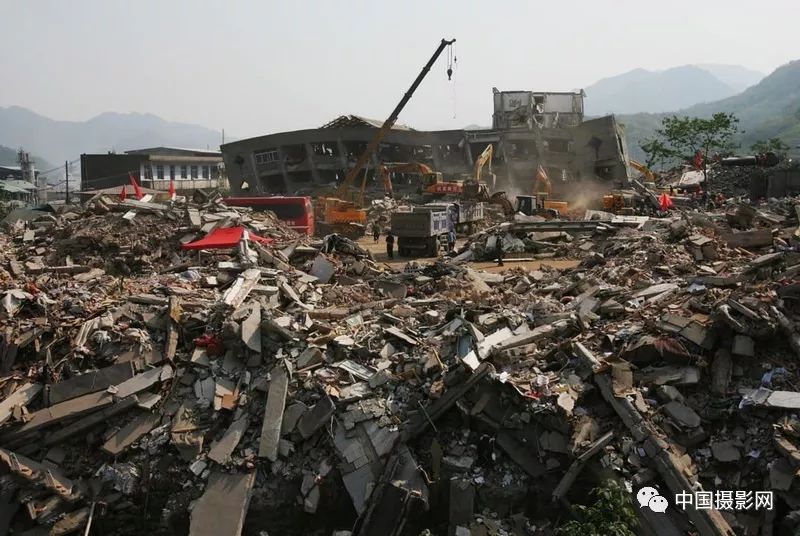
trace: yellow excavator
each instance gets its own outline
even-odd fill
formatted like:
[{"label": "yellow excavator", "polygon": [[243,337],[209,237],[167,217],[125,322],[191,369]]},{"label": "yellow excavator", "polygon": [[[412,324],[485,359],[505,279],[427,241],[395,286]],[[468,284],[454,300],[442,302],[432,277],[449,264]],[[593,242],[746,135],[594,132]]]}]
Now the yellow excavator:
[{"label": "yellow excavator", "polygon": [[645,183],[650,183],[655,184],[655,176],[653,172],[645,165],[635,160],[631,159],[629,161],[631,167],[635,169],[641,173],[645,178]]},{"label": "yellow excavator", "polygon": [[[398,173],[418,175],[420,187],[426,192],[431,189],[432,194],[436,186],[443,183],[442,174],[434,171],[431,167],[425,164],[417,162],[403,162],[399,163],[385,163],[380,165],[378,169],[379,178],[383,183],[385,192],[391,197],[394,193],[391,177],[391,173]],[[362,198],[365,183],[362,182]]]},{"label": "yellow excavator", "polygon": [[568,202],[548,199],[552,196],[552,184],[543,166],[538,165],[533,187],[533,196],[517,196],[517,211],[527,215],[541,215],[567,217],[569,208]]},{"label": "yellow excavator", "polygon": [[[356,193],[356,199],[348,199],[352,194],[351,189],[355,180],[363,170],[385,136],[395,123],[401,112],[444,49],[454,43],[455,39],[450,40],[442,39],[434,53],[424,66],[402,98],[369,143],[354,165],[348,172],[336,191],[334,197],[320,197],[315,200],[315,216],[317,233],[323,235],[335,232],[347,236],[353,236],[357,237],[363,235],[366,229],[367,210],[363,208],[363,194]],[[448,69],[448,79],[451,75],[453,70]]]},{"label": "yellow excavator", "polygon": [[[604,195],[602,199],[602,205],[604,210],[615,214],[624,215],[635,215],[641,194],[634,190],[613,190],[608,194]],[[646,165],[632,159],[628,161],[632,168],[640,172],[644,178],[644,187],[648,188],[652,191],[656,191],[655,176],[653,172]]]}]

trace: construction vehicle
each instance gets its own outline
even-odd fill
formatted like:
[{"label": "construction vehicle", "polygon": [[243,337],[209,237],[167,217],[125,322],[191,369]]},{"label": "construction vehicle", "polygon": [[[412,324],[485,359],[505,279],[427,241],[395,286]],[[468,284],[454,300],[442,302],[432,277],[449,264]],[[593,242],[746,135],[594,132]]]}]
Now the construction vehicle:
[{"label": "construction vehicle", "polygon": [[548,219],[552,219],[560,217],[561,215],[557,209],[543,206],[542,201],[538,196],[532,196],[520,195],[516,197],[516,207],[511,214],[520,213],[530,216],[532,215],[543,216]]},{"label": "construction vehicle", "polygon": [[446,243],[450,218],[447,208],[419,206],[408,212],[396,212],[392,215],[391,226],[391,233],[398,238],[398,251],[400,256],[436,256],[440,246]]},{"label": "construction vehicle", "polygon": [[645,184],[652,189],[655,189],[655,176],[653,172],[644,164],[630,158],[629,162],[630,166],[641,173],[645,179]]},{"label": "construction vehicle", "polygon": [[602,199],[602,204],[603,210],[614,214],[623,215],[634,215],[636,211],[638,202],[640,196],[633,191],[629,190],[613,190],[608,194],[604,195]]},{"label": "construction vehicle", "polygon": [[494,184],[494,175],[492,172],[493,146],[489,144],[480,155],[476,158],[472,177],[464,181],[463,188],[463,198],[469,200],[489,201],[490,197],[488,188],[486,184],[482,179],[483,168],[488,164],[489,173],[492,177]]},{"label": "construction vehicle", "polygon": [[[429,186],[443,183],[442,174],[434,171],[426,164],[415,162],[407,162],[405,163],[389,163],[381,164],[378,169],[379,178],[383,183],[385,191],[390,197],[394,195],[394,190],[391,179],[391,174],[396,173],[419,175],[419,186],[426,192]],[[364,184],[362,183],[362,197]]]},{"label": "construction vehicle", "polygon": [[[448,40],[442,39],[435,51],[384,123],[376,132],[364,151],[359,157],[354,165],[347,173],[344,179],[337,189],[334,197],[321,197],[317,199],[315,211],[318,233],[323,234],[335,232],[348,236],[359,236],[364,234],[367,214],[363,206],[363,195],[354,200],[349,198],[351,189],[356,179],[363,170],[385,136],[395,123],[399,115],[444,49],[454,43],[456,39]],[[448,68],[448,80],[452,74],[452,69]]]},{"label": "construction vehicle", "polygon": [[552,184],[543,166],[538,165],[533,188],[533,194],[536,206],[532,210],[541,212],[546,214],[550,211],[556,211],[561,217],[567,217],[569,207],[567,202],[549,199],[552,195]]},{"label": "construction vehicle", "polygon": [[485,218],[485,203],[481,202],[432,202],[419,207],[420,210],[435,209],[444,210],[448,212],[453,229],[458,232],[471,234],[475,229],[476,224]]}]

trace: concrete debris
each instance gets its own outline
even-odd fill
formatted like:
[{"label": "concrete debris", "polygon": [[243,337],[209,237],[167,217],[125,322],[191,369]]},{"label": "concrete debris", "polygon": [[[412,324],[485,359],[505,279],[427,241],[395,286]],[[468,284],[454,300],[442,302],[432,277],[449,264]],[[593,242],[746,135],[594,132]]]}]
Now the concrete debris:
[{"label": "concrete debris", "polygon": [[[370,239],[300,237],[270,214],[228,207],[215,195],[169,204],[99,195],[84,204],[10,223],[0,237],[0,459],[4,470],[0,525],[21,534],[90,531],[116,536],[136,533],[369,535],[374,534],[550,534],[604,474],[635,488],[650,485],[670,495],[697,490],[775,490],[782,506],[771,513],[753,512],[751,523],[782,527],[800,505],[794,478],[800,466],[800,379],[793,361],[800,357],[800,261],[796,199],[773,200],[762,206],[731,204],[728,211],[681,209],[680,214],[616,215],[597,210],[577,221],[527,216],[487,223],[455,250],[430,261],[380,262]],[[715,509],[670,509],[669,523],[642,514],[643,523],[659,534],[731,535],[746,521]],[[240,248],[188,251],[181,246],[216,230],[236,225],[270,240]],[[368,219],[384,229],[401,200],[376,204]],[[477,262],[496,258],[499,243],[507,266],[487,269]],[[540,509],[541,496],[554,501]]]},{"label": "concrete debris", "polygon": [[243,474],[239,473],[229,474],[217,472],[212,472],[206,489],[202,496],[198,499],[191,512],[190,536],[238,536],[242,533],[245,515],[247,511],[253,484],[255,480],[255,473]]}]

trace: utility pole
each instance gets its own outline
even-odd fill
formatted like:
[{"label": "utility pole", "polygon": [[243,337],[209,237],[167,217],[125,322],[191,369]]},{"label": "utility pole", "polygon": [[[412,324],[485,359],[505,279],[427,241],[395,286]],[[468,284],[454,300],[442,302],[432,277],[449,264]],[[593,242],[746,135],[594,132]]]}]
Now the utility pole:
[{"label": "utility pole", "polygon": [[69,187],[69,162],[65,160],[65,169],[66,189],[65,204],[69,204],[70,200]]}]

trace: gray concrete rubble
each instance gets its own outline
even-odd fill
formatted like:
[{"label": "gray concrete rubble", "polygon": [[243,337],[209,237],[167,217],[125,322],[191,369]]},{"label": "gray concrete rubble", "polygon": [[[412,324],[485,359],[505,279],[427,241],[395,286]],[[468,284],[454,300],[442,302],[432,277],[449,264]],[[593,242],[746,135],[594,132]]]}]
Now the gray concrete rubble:
[{"label": "gray concrete rubble", "polygon": [[[791,534],[800,527],[800,384],[800,252],[796,200],[784,199],[758,207],[732,203],[714,210],[626,217],[593,210],[583,219],[562,220],[531,216],[488,222],[455,251],[423,262],[384,263],[362,242],[333,235],[320,239],[297,235],[273,216],[225,206],[217,195],[189,204],[130,201],[100,195],[82,205],[9,223],[0,238],[0,534],[351,535],[551,535],[603,480],[616,479],[632,492],[651,485],[671,500],[667,515],[639,512],[641,525],[656,534],[750,535],[754,526],[772,527],[770,534]],[[673,496],[701,490],[773,491],[774,510],[679,509]],[[213,231],[235,225],[268,240],[222,249],[188,250],[182,246]],[[369,221],[383,227],[401,203],[389,199],[372,205]],[[495,255],[499,235],[508,265],[501,271],[478,263]]]}]

